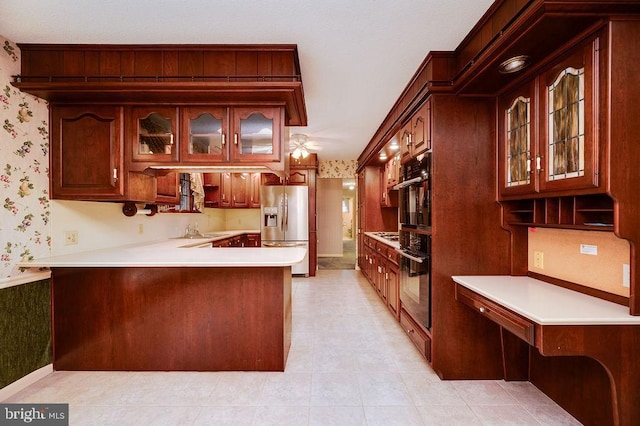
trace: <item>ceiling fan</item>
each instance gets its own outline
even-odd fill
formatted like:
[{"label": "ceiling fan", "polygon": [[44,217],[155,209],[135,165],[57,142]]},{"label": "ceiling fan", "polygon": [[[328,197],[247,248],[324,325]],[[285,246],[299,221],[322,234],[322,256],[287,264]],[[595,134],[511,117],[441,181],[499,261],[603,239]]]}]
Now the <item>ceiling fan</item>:
[{"label": "ceiling fan", "polygon": [[294,159],[307,158],[310,153],[309,151],[310,147],[307,135],[298,133],[291,135],[290,140],[290,149],[291,155]]}]

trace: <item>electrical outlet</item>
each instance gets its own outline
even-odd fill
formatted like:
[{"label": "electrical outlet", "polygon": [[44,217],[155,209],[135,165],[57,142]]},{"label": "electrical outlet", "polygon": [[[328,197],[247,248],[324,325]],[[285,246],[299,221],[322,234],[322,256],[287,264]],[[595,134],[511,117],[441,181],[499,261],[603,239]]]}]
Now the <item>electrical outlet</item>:
[{"label": "electrical outlet", "polygon": [[623,268],[622,272],[623,274],[623,278],[622,283],[623,287],[629,288],[630,286],[630,264],[623,264]]},{"label": "electrical outlet", "polygon": [[543,254],[543,252],[538,251],[534,251],[534,267],[540,269],[544,269]]},{"label": "electrical outlet", "polygon": [[64,241],[64,245],[77,245],[78,243],[78,231],[72,230],[74,231],[65,231],[64,236],[65,240]]}]

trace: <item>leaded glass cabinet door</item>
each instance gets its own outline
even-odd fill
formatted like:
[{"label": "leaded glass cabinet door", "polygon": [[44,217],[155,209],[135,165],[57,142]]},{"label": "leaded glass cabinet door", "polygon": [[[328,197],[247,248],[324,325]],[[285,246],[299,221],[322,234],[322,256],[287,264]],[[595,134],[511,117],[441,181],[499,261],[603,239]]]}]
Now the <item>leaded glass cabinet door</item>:
[{"label": "leaded glass cabinet door", "polygon": [[182,109],[182,130],[183,128],[181,158],[183,162],[207,163],[212,162],[223,162],[228,161],[229,153],[228,108],[202,107],[188,107]]},{"label": "leaded glass cabinet door", "polygon": [[500,136],[501,142],[499,148],[500,157],[499,180],[502,197],[536,192],[536,184],[535,168],[536,162],[536,128],[533,120],[535,116],[535,82],[533,81],[518,89],[503,96],[499,100],[499,110],[501,115],[500,126]]},{"label": "leaded glass cabinet door", "polygon": [[541,104],[541,118],[545,130],[541,138],[540,191],[587,188],[597,187],[599,182],[598,155],[598,133],[599,123],[597,111],[599,69],[598,68],[599,40],[595,38],[576,49],[574,53],[543,74],[540,82]]},{"label": "leaded glass cabinet door", "polygon": [[233,108],[233,145],[231,151],[232,155],[231,162],[280,162],[283,154],[282,145],[282,126],[284,110],[280,107],[268,108],[246,108]]},{"label": "leaded glass cabinet door", "polygon": [[179,157],[177,134],[177,119],[178,109],[174,107],[133,107],[131,113],[133,129],[134,129],[133,143],[132,147],[133,161],[138,162],[158,163],[173,162],[177,162]]}]

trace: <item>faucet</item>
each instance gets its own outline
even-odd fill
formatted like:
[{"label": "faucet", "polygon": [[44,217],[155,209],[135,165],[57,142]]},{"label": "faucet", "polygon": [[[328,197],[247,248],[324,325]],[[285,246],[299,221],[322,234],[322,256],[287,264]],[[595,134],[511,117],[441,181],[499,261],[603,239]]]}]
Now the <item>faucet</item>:
[{"label": "faucet", "polygon": [[185,238],[194,238],[203,237],[203,235],[199,233],[197,222],[195,224],[191,224],[187,225],[185,232]]}]

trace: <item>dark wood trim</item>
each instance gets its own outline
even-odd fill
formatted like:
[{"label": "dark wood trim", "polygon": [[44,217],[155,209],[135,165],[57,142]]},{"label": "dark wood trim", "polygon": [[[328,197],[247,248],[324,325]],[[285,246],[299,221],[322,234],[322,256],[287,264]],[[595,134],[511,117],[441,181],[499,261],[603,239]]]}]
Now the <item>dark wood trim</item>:
[{"label": "dark wood trim", "polygon": [[595,297],[628,307],[630,298],[618,295],[601,290],[589,287],[579,284],[552,277],[530,271],[528,271],[527,276],[555,285]]}]

